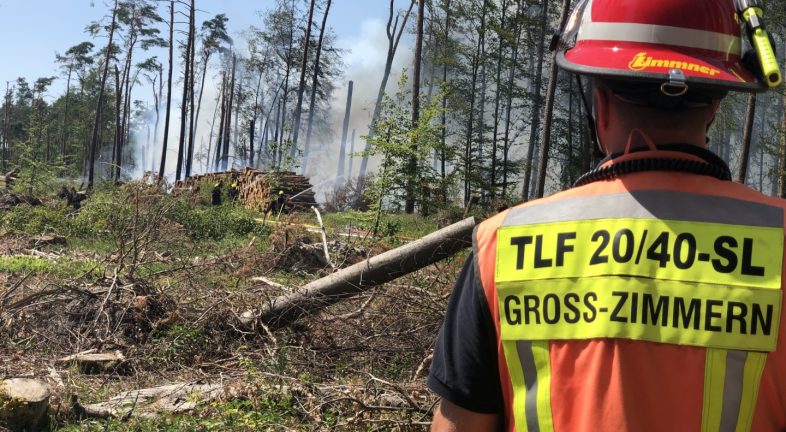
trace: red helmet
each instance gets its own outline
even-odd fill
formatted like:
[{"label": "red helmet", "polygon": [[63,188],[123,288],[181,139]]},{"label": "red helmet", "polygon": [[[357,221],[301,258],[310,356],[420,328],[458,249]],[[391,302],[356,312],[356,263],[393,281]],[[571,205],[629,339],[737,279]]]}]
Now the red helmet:
[{"label": "red helmet", "polygon": [[[562,37],[563,46],[557,56],[557,65],[578,74],[630,80],[641,80],[665,83],[676,81],[688,86],[693,85],[721,90],[761,91],[767,88],[741,61],[742,39],[733,0],[580,0],[569,19]],[[576,35],[575,45],[570,40]]]}]

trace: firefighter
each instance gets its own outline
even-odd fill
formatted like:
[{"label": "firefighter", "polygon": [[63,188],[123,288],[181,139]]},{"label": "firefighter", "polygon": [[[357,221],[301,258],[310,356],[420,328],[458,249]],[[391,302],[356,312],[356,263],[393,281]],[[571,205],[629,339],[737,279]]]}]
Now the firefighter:
[{"label": "firefighter", "polygon": [[214,185],[211,191],[211,205],[216,206],[221,205],[222,199],[222,182],[218,180]]},{"label": "firefighter", "polygon": [[730,181],[728,165],[706,148],[706,131],[727,91],[757,92],[767,89],[754,62],[743,61],[740,27],[732,0],[581,0],[563,32],[556,62],[563,69],[590,78],[596,139],[606,158],[568,190],[514,207],[480,224],[473,237],[473,253],[461,272],[438,337],[428,384],[442,399],[431,428],[436,431],[786,431],[786,347],[783,311],[784,202]]}]

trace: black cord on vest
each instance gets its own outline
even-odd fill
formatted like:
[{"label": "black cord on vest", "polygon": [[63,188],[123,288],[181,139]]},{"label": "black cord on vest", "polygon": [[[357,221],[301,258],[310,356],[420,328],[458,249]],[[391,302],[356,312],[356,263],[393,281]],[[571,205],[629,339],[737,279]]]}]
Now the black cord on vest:
[{"label": "black cord on vest", "polygon": [[[683,152],[697,156],[705,160],[704,162],[682,159],[671,159],[653,158],[633,159],[615,163],[608,166],[596,168],[584,174],[575,182],[573,186],[582,186],[597,181],[609,180],[625,174],[648,171],[659,171],[680,172],[710,176],[725,181],[731,181],[731,172],[725,162],[712,152],[698,147],[684,144],[658,146],[658,150]],[[620,156],[620,153],[608,156],[602,163]],[[632,153],[648,149],[646,148],[633,149]]]}]

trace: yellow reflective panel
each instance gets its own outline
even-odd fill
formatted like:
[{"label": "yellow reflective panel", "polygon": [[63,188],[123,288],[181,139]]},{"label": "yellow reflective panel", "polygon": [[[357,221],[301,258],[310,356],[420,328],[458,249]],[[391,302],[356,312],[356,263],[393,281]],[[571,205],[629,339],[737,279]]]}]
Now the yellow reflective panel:
[{"label": "yellow reflective panel", "polygon": [[502,340],[560,340],[606,338],[620,338],[705,347],[759,351],[773,351],[776,345],[781,307],[782,290],[664,281],[636,277],[602,276],[602,277],[497,283]]},{"label": "yellow reflective panel", "polygon": [[669,221],[649,219],[615,218],[502,227],[498,230],[496,281],[501,282],[587,277],[606,275],[628,275],[664,280],[710,283],[722,285],[780,289],[783,246],[783,228],[761,227],[699,222]]}]

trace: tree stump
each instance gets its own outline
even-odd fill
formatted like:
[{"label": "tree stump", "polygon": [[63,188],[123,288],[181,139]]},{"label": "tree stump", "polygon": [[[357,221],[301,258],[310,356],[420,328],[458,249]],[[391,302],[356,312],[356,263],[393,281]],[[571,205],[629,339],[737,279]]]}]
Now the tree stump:
[{"label": "tree stump", "polygon": [[48,413],[50,392],[47,386],[39,380],[20,378],[14,378],[0,381],[0,425],[15,432],[48,430]]}]

